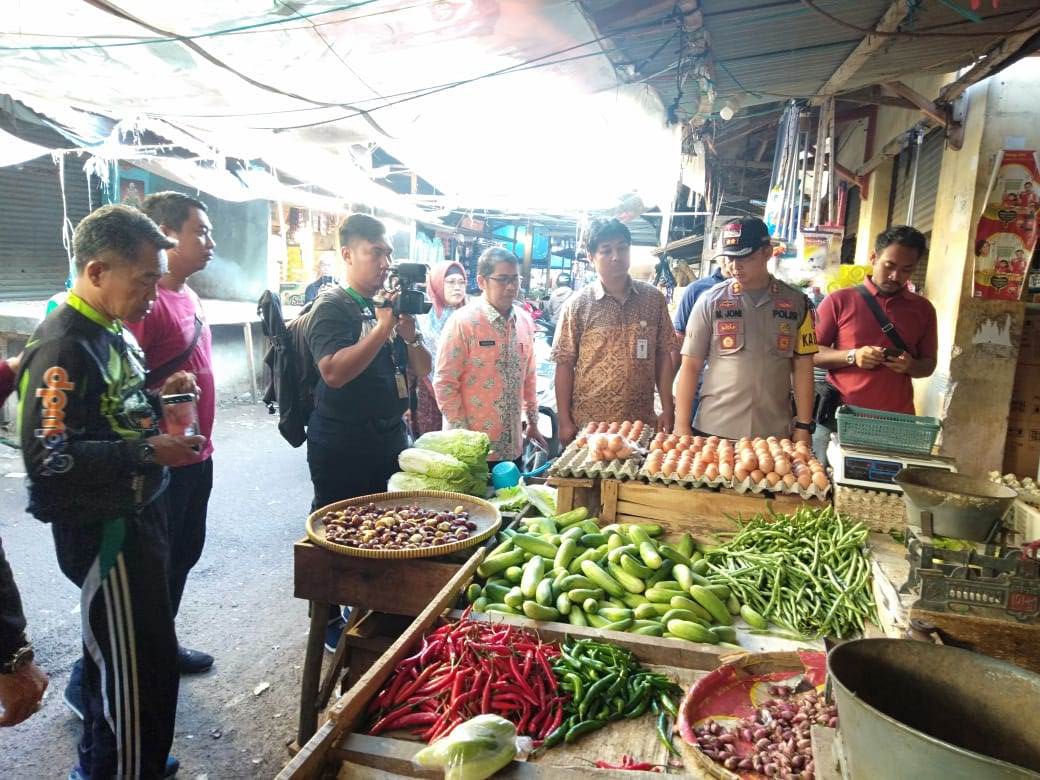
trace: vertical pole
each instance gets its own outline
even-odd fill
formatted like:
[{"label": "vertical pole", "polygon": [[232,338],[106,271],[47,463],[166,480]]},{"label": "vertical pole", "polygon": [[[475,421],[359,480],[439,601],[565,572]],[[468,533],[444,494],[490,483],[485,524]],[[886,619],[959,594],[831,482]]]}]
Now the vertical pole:
[{"label": "vertical pole", "polygon": [[529,219],[527,225],[527,237],[525,244],[523,263],[523,289],[530,292],[530,280],[533,257],[533,247],[534,239],[532,223]]}]

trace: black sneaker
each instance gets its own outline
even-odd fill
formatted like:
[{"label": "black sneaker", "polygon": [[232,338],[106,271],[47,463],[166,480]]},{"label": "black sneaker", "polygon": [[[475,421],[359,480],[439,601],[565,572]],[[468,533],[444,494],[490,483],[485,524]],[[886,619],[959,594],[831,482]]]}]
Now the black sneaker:
[{"label": "black sneaker", "polygon": [[71,669],[69,680],[66,686],[62,697],[64,702],[69,709],[78,719],[83,720],[85,707],[84,702],[83,679],[83,658],[78,658]]},{"label": "black sneaker", "polygon": [[204,673],[212,668],[214,661],[213,656],[200,651],[188,649],[182,646],[178,645],[177,656],[178,666],[178,670],[181,675]]}]

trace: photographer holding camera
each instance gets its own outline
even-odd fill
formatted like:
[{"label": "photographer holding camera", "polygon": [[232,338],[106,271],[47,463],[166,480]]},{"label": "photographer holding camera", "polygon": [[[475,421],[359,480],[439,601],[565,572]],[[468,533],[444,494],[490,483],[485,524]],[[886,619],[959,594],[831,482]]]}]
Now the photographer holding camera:
[{"label": "photographer holding camera", "polygon": [[412,314],[400,313],[420,308],[413,299],[417,291],[407,289],[411,280],[401,275],[406,304],[398,307],[399,291],[387,293],[384,300],[377,302],[390,272],[391,249],[383,223],[367,215],[353,214],[339,227],[340,251],[345,264],[344,287],[338,286],[322,291],[313,306],[306,339],[320,375],[307,434],[307,457],[314,489],[313,510],[346,498],[385,491],[388,477],[398,469],[397,456],[407,445],[403,418],[409,399],[408,376],[425,376],[431,369],[431,359]]}]

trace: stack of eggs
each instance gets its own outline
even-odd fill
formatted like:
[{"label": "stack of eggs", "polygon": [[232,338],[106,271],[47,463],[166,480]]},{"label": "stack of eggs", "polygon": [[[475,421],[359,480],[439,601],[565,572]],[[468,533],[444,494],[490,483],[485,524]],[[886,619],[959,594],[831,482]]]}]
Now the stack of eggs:
[{"label": "stack of eggs", "polygon": [[[591,438],[593,444],[602,441],[604,437],[597,437],[596,434],[605,434],[619,437],[623,440],[636,444],[642,436],[645,427],[643,421],[639,420],[632,422],[627,420],[620,423],[614,422],[610,423],[602,422],[598,423],[590,422],[575,440],[575,445],[580,448],[588,446]],[[616,443],[617,439],[612,439],[611,444]]]},{"label": "stack of eggs", "polygon": [[645,465],[645,473],[681,480],[701,480],[714,484],[738,484],[747,482],[769,490],[795,493],[815,487],[824,492],[830,484],[822,465],[816,460],[807,444],[774,437],[750,439],[745,437],[734,442],[714,436],[709,437],[658,433],[650,444],[650,452]]}]

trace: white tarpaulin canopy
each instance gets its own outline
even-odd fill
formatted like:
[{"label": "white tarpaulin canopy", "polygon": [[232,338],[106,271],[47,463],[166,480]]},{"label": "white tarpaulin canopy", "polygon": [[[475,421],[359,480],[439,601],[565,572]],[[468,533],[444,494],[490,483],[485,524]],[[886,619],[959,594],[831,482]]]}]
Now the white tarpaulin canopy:
[{"label": "white tarpaulin canopy", "polygon": [[678,130],[665,127],[661,101],[646,85],[622,86],[580,8],[571,0],[355,0],[208,0],[204,3],[161,4],[140,0],[53,0],[43,3],[5,3],[4,33],[0,34],[1,89],[42,113],[50,103],[95,112],[168,138],[176,131],[192,154],[261,159],[277,169],[353,200],[365,200],[373,147],[382,147],[459,204],[573,211],[613,206],[624,193],[638,192],[648,205],[670,200],[678,174]]}]

